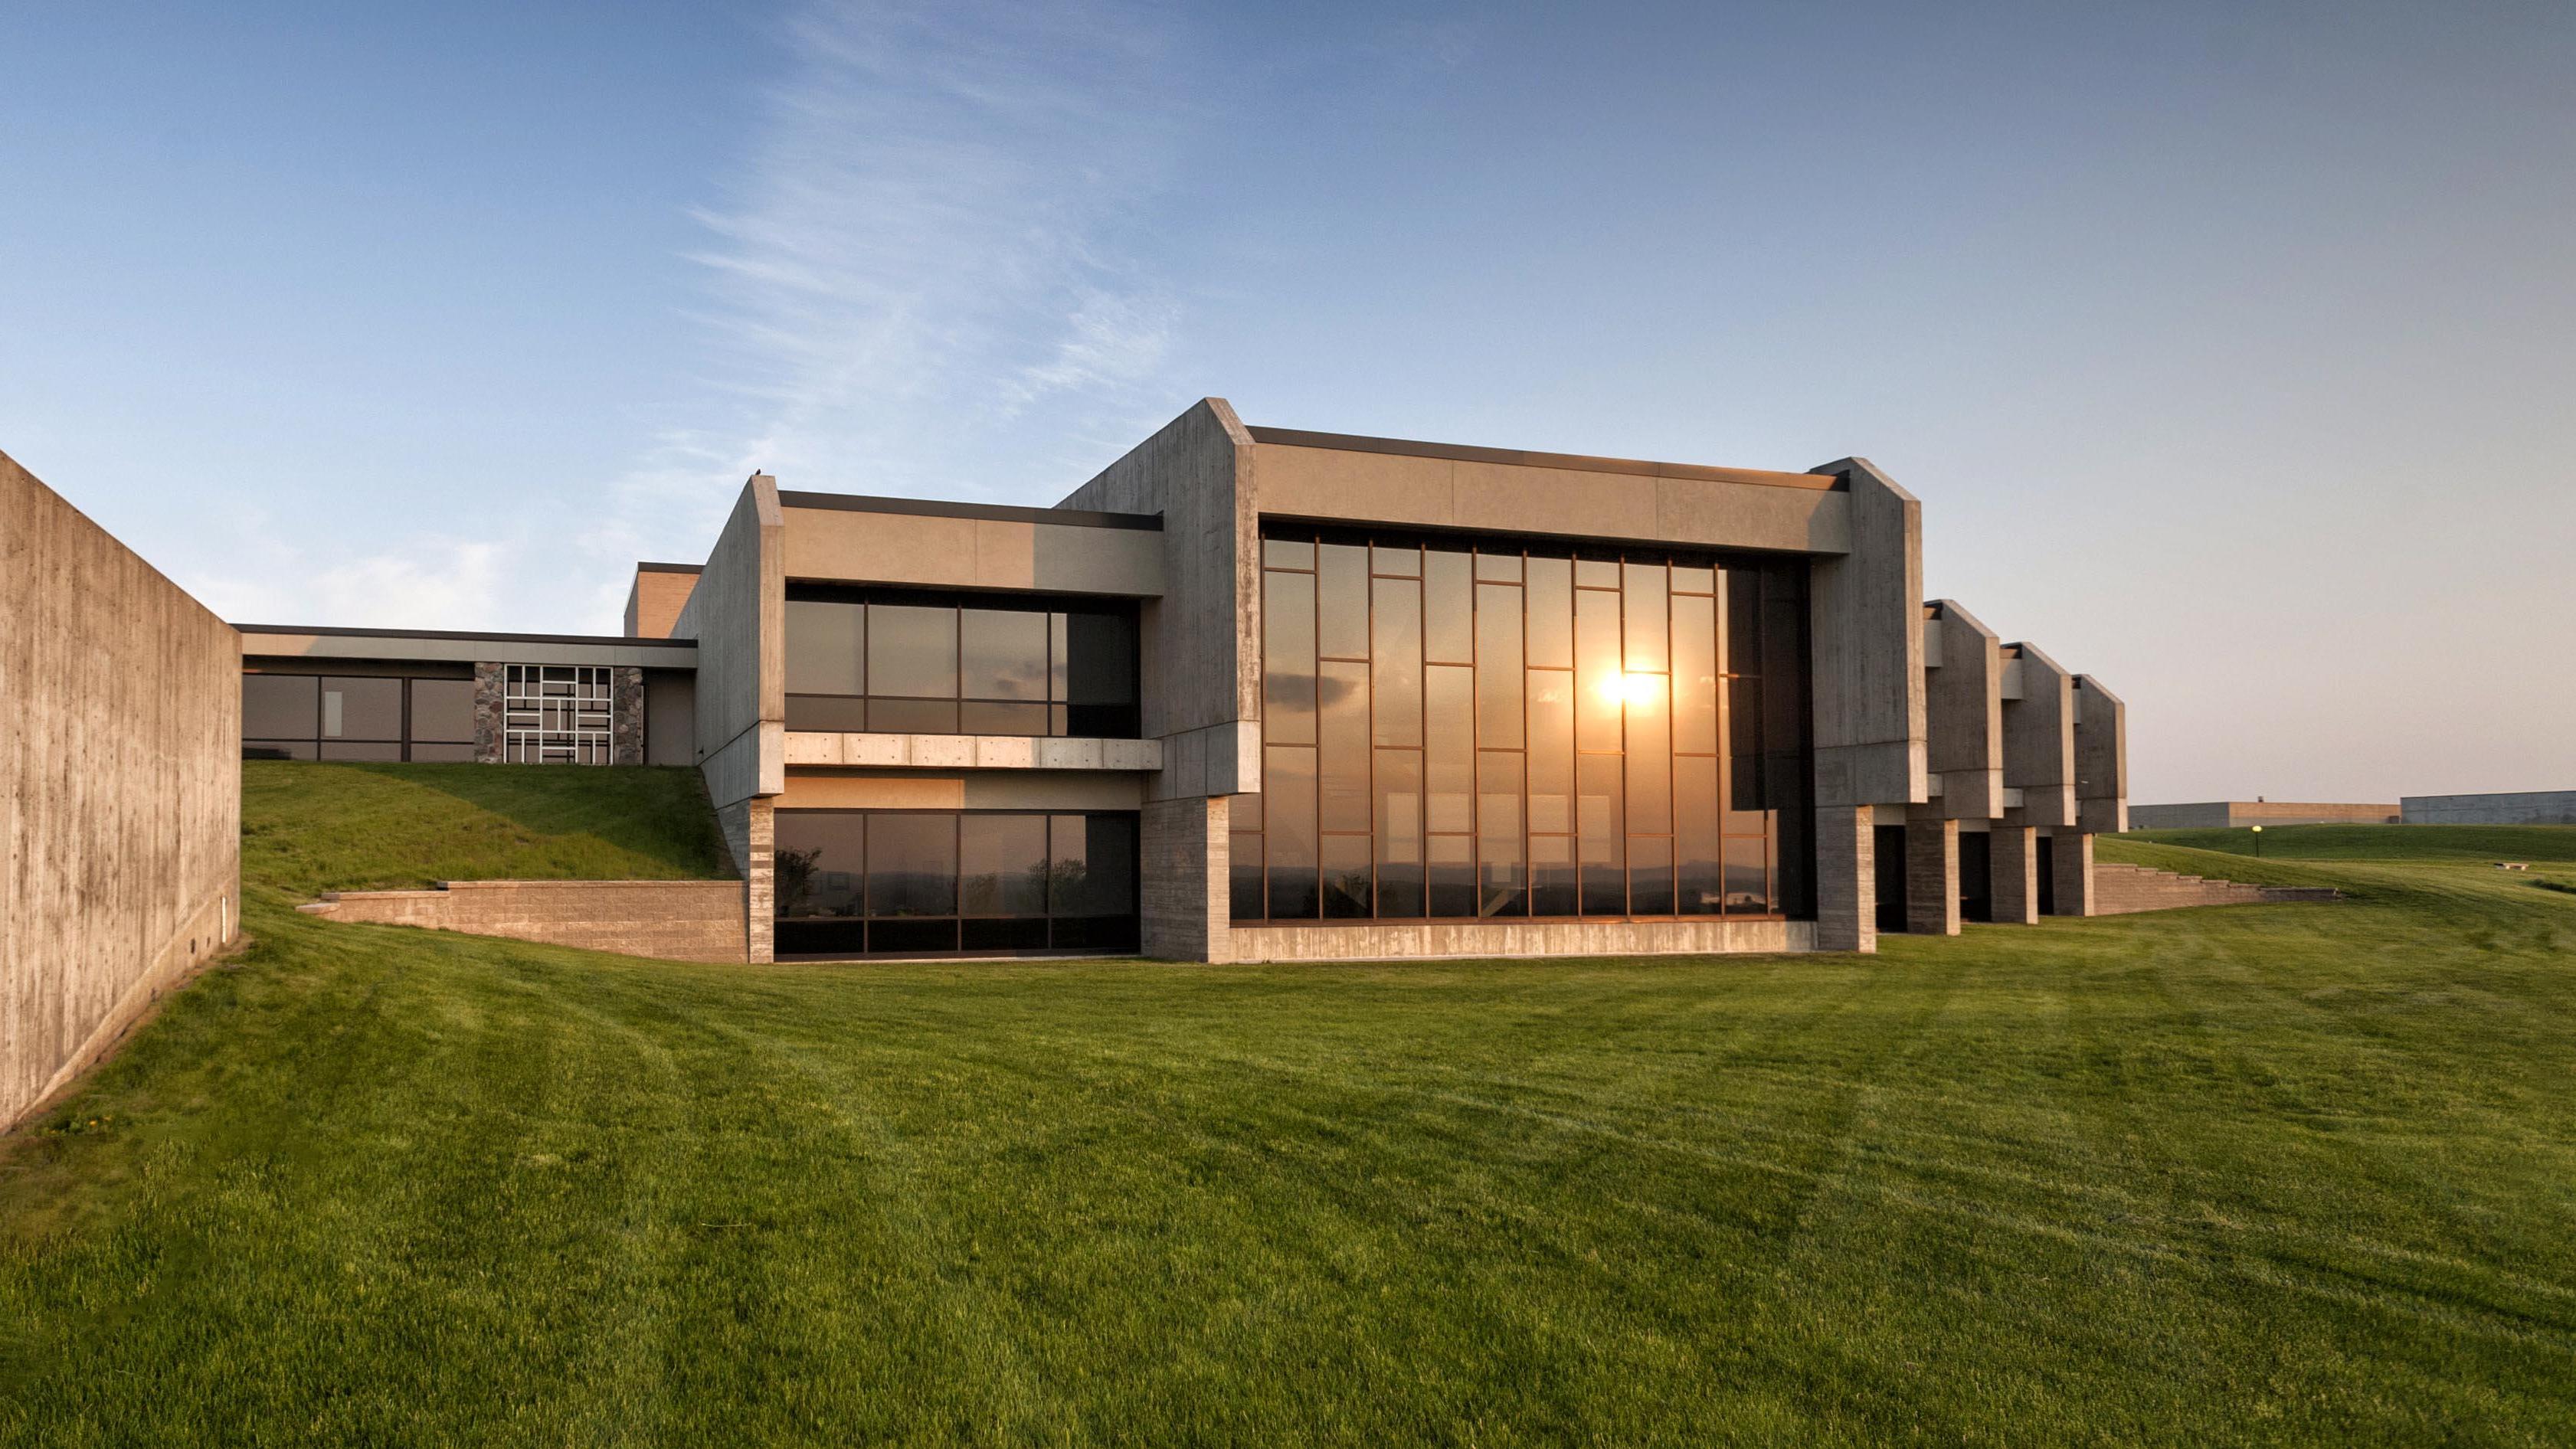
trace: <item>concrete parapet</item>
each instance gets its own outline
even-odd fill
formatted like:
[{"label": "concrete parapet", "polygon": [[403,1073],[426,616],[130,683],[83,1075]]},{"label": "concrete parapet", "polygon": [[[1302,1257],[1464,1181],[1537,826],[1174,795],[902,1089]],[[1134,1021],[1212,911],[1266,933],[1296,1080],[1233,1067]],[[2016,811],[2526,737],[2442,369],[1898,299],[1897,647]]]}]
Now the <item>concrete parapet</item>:
[{"label": "concrete parapet", "polygon": [[1951,819],[1993,819],[2003,815],[2005,789],[2001,644],[1995,633],[1954,601],[1941,599],[1926,606],[1927,770],[1938,783],[1941,813]]},{"label": "concrete parapet", "polygon": [[2073,827],[2077,822],[2074,676],[2033,645],[2025,642],[2005,646],[2005,667],[2011,683],[2001,702],[2005,788],[2020,792],[2021,804],[2007,809],[2004,819],[2015,823],[2044,828]]},{"label": "concrete parapet", "polygon": [[2076,749],[2078,825],[2086,834],[2116,834],[2127,830],[2127,776],[2125,704],[2091,675],[2078,675],[2074,681],[2076,704],[2075,745]]}]

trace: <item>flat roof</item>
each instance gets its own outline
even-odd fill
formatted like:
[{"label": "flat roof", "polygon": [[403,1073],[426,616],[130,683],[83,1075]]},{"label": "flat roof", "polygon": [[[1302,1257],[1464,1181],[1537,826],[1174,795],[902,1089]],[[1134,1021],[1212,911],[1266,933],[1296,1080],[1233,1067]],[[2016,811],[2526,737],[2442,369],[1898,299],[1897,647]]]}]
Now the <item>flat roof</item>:
[{"label": "flat roof", "polygon": [[1846,489],[1848,484],[1840,475],[1758,470],[1485,447],[1257,426],[1246,428],[1256,443],[1606,473],[1820,490]]},{"label": "flat roof", "polygon": [[[593,645],[694,650],[697,640],[616,636],[309,626],[239,623],[232,625],[238,633],[320,637]],[[259,652],[245,645],[245,653]]]},{"label": "flat roof", "polygon": [[880,496],[780,490],[778,497],[781,508],[803,508],[1101,528],[1159,531],[1162,527],[1161,515],[1087,511],[1071,509],[954,502]]},{"label": "flat roof", "polygon": [[681,573],[694,575],[703,573],[703,565],[668,562],[639,561],[636,566],[638,572]]}]

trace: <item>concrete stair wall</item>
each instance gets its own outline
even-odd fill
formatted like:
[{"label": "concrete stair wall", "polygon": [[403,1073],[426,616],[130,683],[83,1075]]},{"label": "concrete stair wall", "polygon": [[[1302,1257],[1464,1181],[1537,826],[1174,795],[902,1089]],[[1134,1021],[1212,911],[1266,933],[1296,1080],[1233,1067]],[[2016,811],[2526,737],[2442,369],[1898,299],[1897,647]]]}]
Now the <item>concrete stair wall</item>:
[{"label": "concrete stair wall", "polygon": [[2098,862],[2095,868],[2096,915],[2108,915],[2215,905],[2334,901],[2341,895],[2331,888],[2261,886],[2166,871],[2137,865]]}]

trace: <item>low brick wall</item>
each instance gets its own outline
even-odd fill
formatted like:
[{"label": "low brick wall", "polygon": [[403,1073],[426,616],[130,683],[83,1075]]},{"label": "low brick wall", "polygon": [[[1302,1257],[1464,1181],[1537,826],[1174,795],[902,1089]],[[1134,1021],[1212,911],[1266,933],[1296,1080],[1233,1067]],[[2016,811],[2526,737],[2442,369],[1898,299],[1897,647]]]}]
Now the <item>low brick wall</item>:
[{"label": "low brick wall", "polygon": [[2138,865],[2098,863],[2095,868],[2096,916],[2213,905],[2335,901],[2340,893],[2325,887],[2272,887],[2180,874]]},{"label": "low brick wall", "polygon": [[445,883],[433,890],[335,893],[301,910],[334,920],[406,925],[673,960],[740,963],[745,959],[744,889],[740,881],[479,881]]}]

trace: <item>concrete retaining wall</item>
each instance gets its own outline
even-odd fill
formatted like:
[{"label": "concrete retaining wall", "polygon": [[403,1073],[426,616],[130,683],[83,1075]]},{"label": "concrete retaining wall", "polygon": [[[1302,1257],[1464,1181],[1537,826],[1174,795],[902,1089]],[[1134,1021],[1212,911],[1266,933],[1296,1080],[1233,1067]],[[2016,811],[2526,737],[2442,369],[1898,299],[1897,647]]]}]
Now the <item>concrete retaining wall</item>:
[{"label": "concrete retaining wall", "polygon": [[1233,960],[1244,962],[1320,962],[1463,957],[1611,956],[1811,951],[1817,947],[1815,922],[1719,919],[1623,922],[1493,922],[1437,921],[1334,925],[1268,925],[1234,927],[1229,934]]},{"label": "concrete retaining wall", "polygon": [[2129,806],[2128,829],[2237,828],[2258,824],[2276,826],[2315,824],[2383,824],[2397,822],[2401,808],[2393,804],[2256,801],[2221,801]]},{"label": "concrete retaining wall", "polygon": [[334,920],[406,925],[673,960],[739,963],[745,959],[744,889],[737,881],[481,881],[446,883],[434,890],[337,893],[301,910]]},{"label": "concrete retaining wall", "polygon": [[12,717],[0,740],[0,841],[6,852],[0,883],[0,1123],[9,1123],[104,1053],[159,995],[238,933],[241,639],[232,629],[3,454],[0,458],[0,695]]},{"label": "concrete retaining wall", "polygon": [[2332,888],[2260,886],[2176,873],[2137,865],[2096,863],[2094,915],[2110,915],[2214,905],[2334,901],[2341,898]]}]

